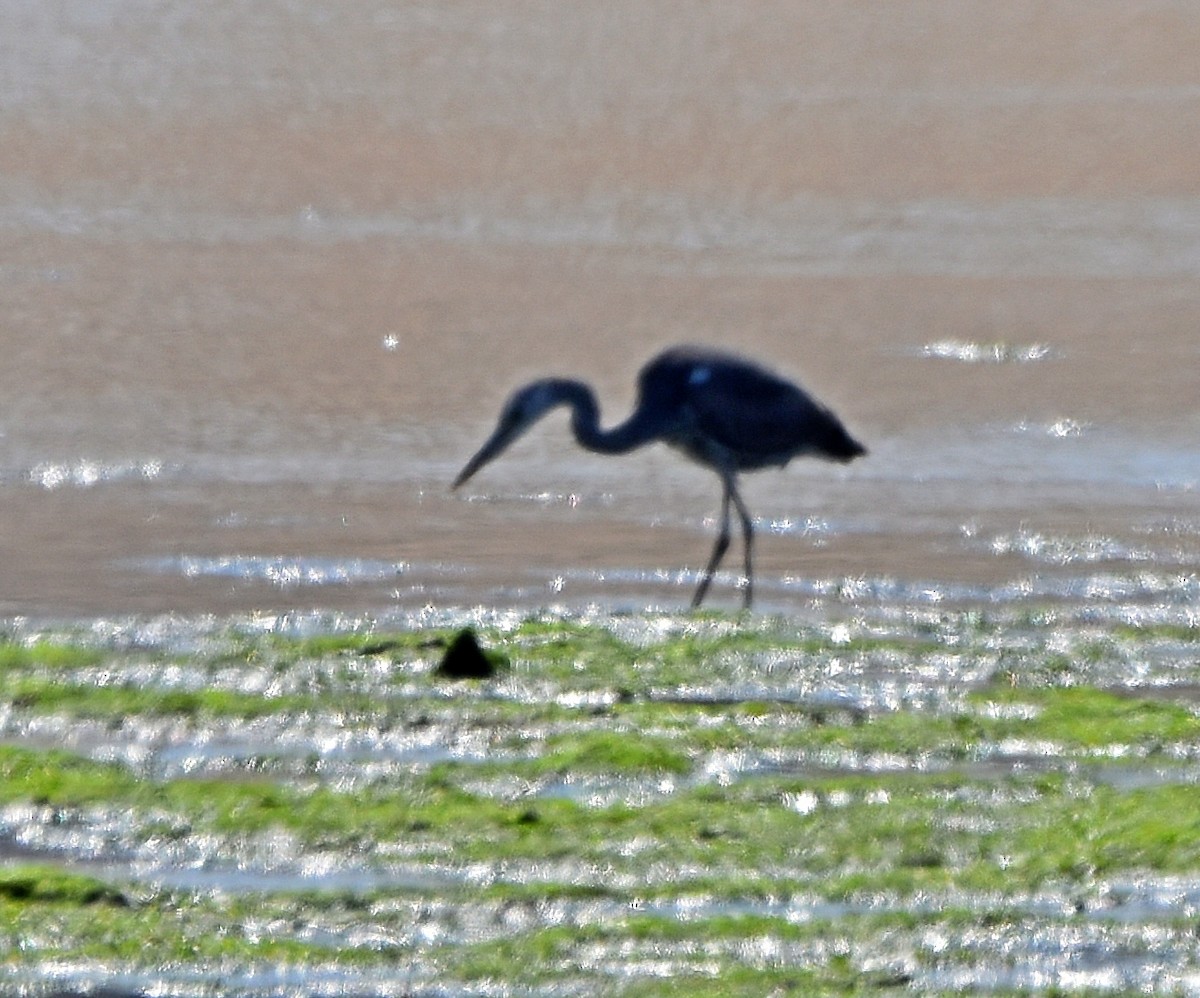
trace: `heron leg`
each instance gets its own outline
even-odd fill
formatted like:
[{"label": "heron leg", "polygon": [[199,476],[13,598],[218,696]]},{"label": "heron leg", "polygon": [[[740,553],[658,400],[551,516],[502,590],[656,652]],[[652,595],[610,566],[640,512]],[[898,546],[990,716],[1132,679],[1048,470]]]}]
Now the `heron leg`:
[{"label": "heron leg", "polygon": [[[723,492],[719,533],[711,555],[691,604],[692,608],[699,607],[703,600],[711,583],[714,574],[730,543],[730,525],[729,506],[733,491],[731,479],[723,474]],[[739,511],[742,507],[741,500],[738,498]]]},{"label": "heron leg", "polygon": [[753,582],[752,560],[753,537],[753,521],[732,479],[727,484],[727,493],[732,499],[741,521],[744,541],[744,574],[745,578],[744,597],[744,608],[749,609],[751,605]]}]

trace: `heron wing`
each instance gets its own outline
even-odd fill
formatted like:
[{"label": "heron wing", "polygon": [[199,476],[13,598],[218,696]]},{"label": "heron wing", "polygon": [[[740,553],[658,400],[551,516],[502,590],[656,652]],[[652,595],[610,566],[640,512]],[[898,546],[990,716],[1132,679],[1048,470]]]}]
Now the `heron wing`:
[{"label": "heron wing", "polygon": [[658,410],[664,422],[670,415],[676,429],[669,436],[698,459],[718,467],[745,469],[784,464],[791,458],[808,452],[842,460],[861,452],[861,447],[849,437],[838,418],[800,387],[751,362],[735,356],[697,348],[676,348],[661,355],[644,370],[642,378],[643,404]]},{"label": "heron wing", "polygon": [[709,381],[689,386],[687,401],[699,433],[729,451],[743,467],[785,462],[793,456],[818,447],[825,433],[824,424],[829,418],[828,412],[797,387],[766,372],[748,368],[734,371],[715,371]]}]

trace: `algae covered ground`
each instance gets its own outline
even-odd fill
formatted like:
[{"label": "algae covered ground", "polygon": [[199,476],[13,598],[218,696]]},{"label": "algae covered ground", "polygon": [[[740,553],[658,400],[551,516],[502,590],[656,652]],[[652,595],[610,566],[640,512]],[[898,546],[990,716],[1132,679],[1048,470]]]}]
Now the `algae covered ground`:
[{"label": "algae covered ground", "polygon": [[[800,621],[773,618],[671,615],[352,619],[321,616],[208,620],[103,621],[63,628],[11,622],[0,644],[0,989],[29,994],[541,994],[1200,993],[1200,714],[1200,630],[1189,610],[1075,607],[916,608],[864,613],[848,604]],[[468,625],[498,666],[494,679],[450,681],[435,670],[451,639]]]}]

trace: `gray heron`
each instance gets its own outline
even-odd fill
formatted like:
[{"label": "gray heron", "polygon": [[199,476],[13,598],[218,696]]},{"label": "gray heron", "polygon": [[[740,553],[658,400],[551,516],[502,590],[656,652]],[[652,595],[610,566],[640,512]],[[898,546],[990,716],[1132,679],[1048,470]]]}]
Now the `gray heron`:
[{"label": "gray heron", "polygon": [[625,421],[605,431],[599,424],[599,407],[592,388],[577,380],[553,377],[537,380],[515,391],[504,406],[495,430],[455,479],[451,489],[458,489],[549,411],[562,405],[571,409],[571,426],[578,444],[593,452],[618,455],[652,442],[663,441],[719,475],[723,489],[718,537],[691,604],[699,607],[730,542],[730,504],[738,511],[744,540],[744,606],[749,609],[752,598],[753,521],[738,490],[738,473],[786,465],[793,457],[812,456],[845,463],[867,452],[848,432],[837,416],[798,386],[746,359],[711,349],[677,346],[648,361],[639,374],[637,407]]}]

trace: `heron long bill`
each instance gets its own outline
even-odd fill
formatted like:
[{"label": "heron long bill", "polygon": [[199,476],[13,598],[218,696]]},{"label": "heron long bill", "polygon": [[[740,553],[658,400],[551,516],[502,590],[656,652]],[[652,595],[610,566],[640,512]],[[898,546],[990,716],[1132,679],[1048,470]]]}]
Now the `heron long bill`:
[{"label": "heron long bill", "polygon": [[521,428],[516,425],[502,423],[485,443],[467,463],[455,479],[451,487],[451,491],[456,490],[468,480],[483,466],[495,458],[506,449],[519,434]]}]

